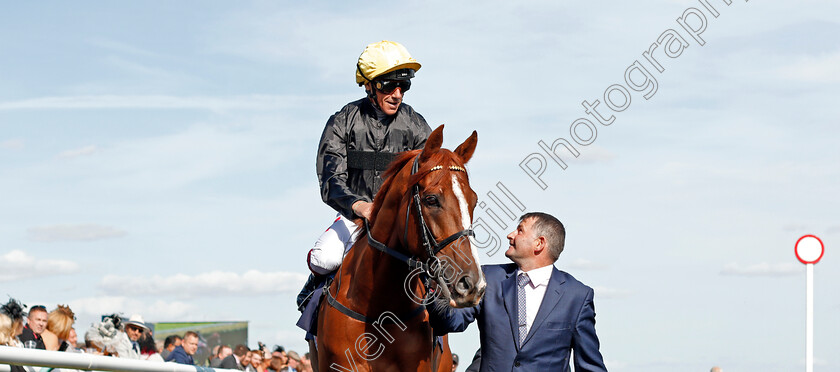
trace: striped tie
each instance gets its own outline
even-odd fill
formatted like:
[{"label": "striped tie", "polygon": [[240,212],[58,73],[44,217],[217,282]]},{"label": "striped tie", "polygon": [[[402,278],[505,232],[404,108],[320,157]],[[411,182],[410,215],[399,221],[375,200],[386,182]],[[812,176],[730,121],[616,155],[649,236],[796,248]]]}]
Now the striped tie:
[{"label": "striped tie", "polygon": [[526,312],[526,301],[525,286],[531,281],[527,273],[522,273],[517,277],[518,291],[518,313],[519,335],[519,344],[520,349],[526,338],[528,332]]}]

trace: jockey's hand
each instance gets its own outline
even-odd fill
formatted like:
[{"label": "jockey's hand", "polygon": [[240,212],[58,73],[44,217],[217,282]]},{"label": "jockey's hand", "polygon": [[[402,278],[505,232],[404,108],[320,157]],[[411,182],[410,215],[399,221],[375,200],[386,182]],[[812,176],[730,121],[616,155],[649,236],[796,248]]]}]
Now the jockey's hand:
[{"label": "jockey's hand", "polygon": [[372,203],[361,200],[359,200],[352,205],[353,212],[357,215],[369,220],[370,219],[373,205]]}]

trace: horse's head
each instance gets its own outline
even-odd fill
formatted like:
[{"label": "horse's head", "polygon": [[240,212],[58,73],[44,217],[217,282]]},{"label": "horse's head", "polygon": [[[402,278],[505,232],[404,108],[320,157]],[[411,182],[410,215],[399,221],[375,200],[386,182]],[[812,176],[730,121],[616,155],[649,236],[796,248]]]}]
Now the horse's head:
[{"label": "horse's head", "polygon": [[410,255],[420,258],[428,264],[428,272],[437,283],[437,299],[446,301],[452,307],[467,307],[477,305],[482,297],[486,284],[479,262],[478,255],[470,239],[473,234],[471,228],[473,213],[477,200],[476,194],[470,187],[468,175],[464,166],[471,159],[477,143],[477,132],[473,132],[471,136],[453,151],[441,148],[443,124],[431,133],[423,150],[405,153],[394,162],[396,176],[388,179],[385,183],[401,183],[398,178],[405,183],[398,188],[402,194],[399,201],[398,211],[396,225],[401,233],[399,239]]}]

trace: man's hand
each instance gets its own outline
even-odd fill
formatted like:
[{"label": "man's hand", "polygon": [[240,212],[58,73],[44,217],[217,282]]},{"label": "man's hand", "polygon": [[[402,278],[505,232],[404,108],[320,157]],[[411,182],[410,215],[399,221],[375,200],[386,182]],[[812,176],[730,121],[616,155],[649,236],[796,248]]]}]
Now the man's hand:
[{"label": "man's hand", "polygon": [[371,215],[373,204],[362,200],[359,200],[352,205],[353,212],[357,215],[369,220]]}]

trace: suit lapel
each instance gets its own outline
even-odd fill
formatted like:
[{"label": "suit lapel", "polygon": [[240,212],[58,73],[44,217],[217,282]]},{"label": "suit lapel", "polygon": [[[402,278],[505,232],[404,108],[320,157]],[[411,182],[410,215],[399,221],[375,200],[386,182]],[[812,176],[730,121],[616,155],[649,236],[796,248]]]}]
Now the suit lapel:
[{"label": "suit lapel", "polygon": [[542,324],[553,311],[559,302],[566,289],[561,285],[566,281],[561,276],[559,270],[553,267],[551,277],[547,286],[545,294],[534,321],[523,344],[528,342]]},{"label": "suit lapel", "polygon": [[511,331],[517,350],[519,349],[518,330],[517,294],[516,275],[515,276],[516,271],[509,273],[507,278],[502,281],[501,285],[504,302],[504,306],[508,314],[508,318],[510,323]]}]

